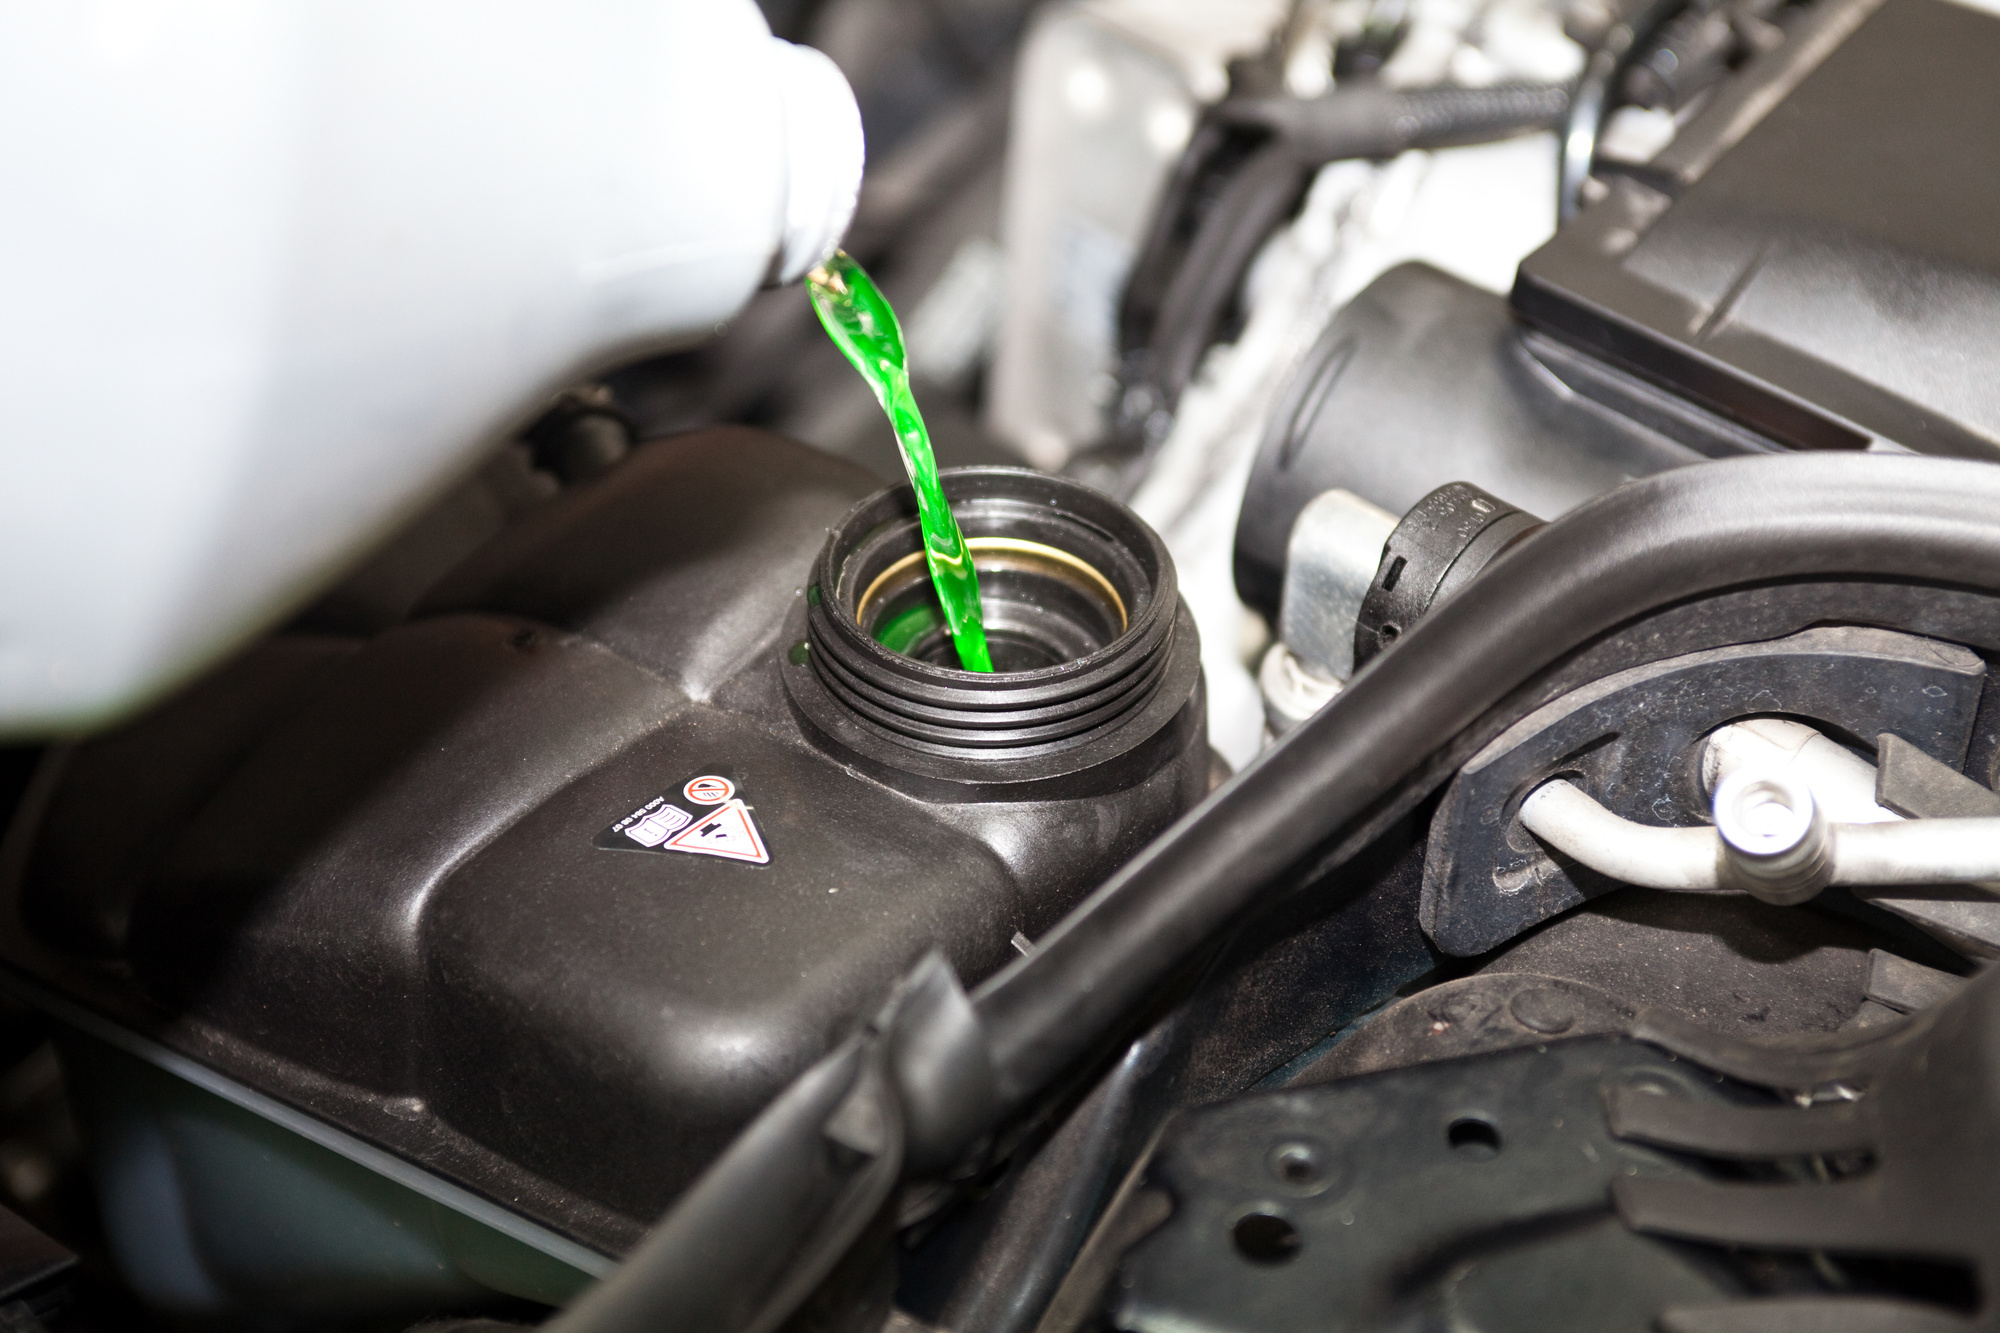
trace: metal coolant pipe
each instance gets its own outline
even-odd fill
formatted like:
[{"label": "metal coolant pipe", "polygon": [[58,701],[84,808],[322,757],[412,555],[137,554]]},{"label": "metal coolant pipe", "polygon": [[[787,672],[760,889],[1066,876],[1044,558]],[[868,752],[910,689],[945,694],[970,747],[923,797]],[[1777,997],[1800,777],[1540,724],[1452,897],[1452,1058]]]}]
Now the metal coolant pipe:
[{"label": "metal coolant pipe", "polygon": [[1552,779],[1529,796],[1520,809],[1523,826],[1556,850],[1598,872],[1630,884],[1673,891],[1745,890],[1770,902],[1802,902],[1830,884],[1871,885],[1965,884],[2000,879],[2000,818],[1932,819],[1877,823],[1828,823],[1805,782],[1783,771],[1744,768],[1724,780],[1715,793],[1715,827],[1660,829],[1617,816],[1566,780]]},{"label": "metal coolant pipe", "polygon": [[1670,828],[1642,825],[1611,812],[1569,782],[1558,778],[1542,785],[1524,801],[1519,815],[1525,828],[1559,852],[1611,878],[1637,886],[1679,891],[1714,891],[1721,888],[1719,840],[1714,828]]}]

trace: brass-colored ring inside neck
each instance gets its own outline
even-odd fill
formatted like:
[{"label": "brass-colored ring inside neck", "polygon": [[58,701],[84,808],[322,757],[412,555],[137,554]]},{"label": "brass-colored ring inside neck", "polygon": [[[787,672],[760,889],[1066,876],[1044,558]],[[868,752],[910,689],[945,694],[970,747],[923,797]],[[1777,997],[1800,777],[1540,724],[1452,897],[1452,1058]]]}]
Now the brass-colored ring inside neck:
[{"label": "brass-colored ring inside neck", "polygon": [[[973,537],[965,541],[972,555],[975,572],[981,568],[980,555],[997,556],[1015,555],[1055,564],[1080,575],[1109,601],[1118,614],[1121,634],[1129,627],[1129,617],[1123,600],[1111,582],[1093,565],[1066,551],[1041,543],[1008,537]],[[872,580],[857,602],[854,614],[857,622],[865,626],[868,609],[886,585],[924,560],[924,551],[918,550],[895,561]]]}]

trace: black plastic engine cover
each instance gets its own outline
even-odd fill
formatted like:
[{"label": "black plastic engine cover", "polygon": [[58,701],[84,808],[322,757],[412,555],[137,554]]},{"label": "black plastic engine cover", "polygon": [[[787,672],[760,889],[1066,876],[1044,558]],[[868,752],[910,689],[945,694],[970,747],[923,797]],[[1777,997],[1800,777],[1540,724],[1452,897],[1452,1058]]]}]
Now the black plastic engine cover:
[{"label": "black plastic engine cover", "polygon": [[[622,1251],[768,1099],[839,1040],[927,950],[939,949],[969,986],[1014,957],[1014,935],[1037,936],[1206,790],[1208,764],[1198,675],[1141,773],[1126,764],[1100,790],[1063,799],[948,802],[868,777],[803,731],[781,685],[791,641],[784,629],[826,532],[877,483],[852,466],[762,432],[727,427],[656,443],[524,519],[446,577],[408,622],[367,640],[281,635],[129,728],[60,755],[23,811],[0,945],[11,968],[135,1030],[609,1254]],[[621,831],[650,806],[694,814],[670,839],[740,818],[715,835],[739,857],[644,846]]]},{"label": "black plastic engine cover", "polygon": [[1731,78],[1643,171],[1614,180],[1608,193],[1521,265],[1512,302],[1528,320],[1795,448],[1860,448],[1879,438],[1913,451],[1985,458],[2000,456],[2000,398],[1991,375],[2000,307],[2000,245],[1991,221],[2000,205],[2000,142],[1991,131],[2000,110],[2000,17],[1945,0],[1826,0],[1813,6],[1782,43]]}]

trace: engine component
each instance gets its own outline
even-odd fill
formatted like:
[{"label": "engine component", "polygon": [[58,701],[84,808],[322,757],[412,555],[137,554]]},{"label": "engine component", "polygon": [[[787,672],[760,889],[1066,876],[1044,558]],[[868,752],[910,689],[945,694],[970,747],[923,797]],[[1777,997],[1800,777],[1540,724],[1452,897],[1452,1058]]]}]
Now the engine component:
[{"label": "engine component", "polygon": [[151,1305],[193,1323],[248,1318],[377,1323],[421,1311],[440,1313],[493,1305],[495,1292],[544,1304],[565,1301],[613,1266],[608,1256],[542,1231],[471,1190],[454,1191],[407,1162],[285,1104],[154,1046],[86,1011],[49,998],[50,1011],[62,1018],[57,1043],[63,1077],[93,1164],[93,1182],[109,1248],[127,1285]]},{"label": "engine component", "polygon": [[1830,824],[1806,784],[1784,774],[1745,768],[1726,780],[1715,792],[1713,829],[1652,827],[1614,815],[1569,783],[1557,778],[1536,789],[1521,805],[1522,826],[1557,852],[1611,878],[1639,886],[1684,891],[1741,890],[1782,906],[1805,901],[1830,884],[1887,886],[1976,883],[2000,879],[2000,820],[1979,818],[1860,824]]},{"label": "engine component", "polygon": [[1783,637],[1668,657],[1604,676],[1524,717],[1465,764],[1440,804],[1427,858],[1423,918],[1427,934],[1450,954],[1475,955],[1608,887],[1612,882],[1556,860],[1517,822],[1520,801],[1559,773],[1617,814],[1672,828],[1704,824],[1710,801],[1701,786],[1700,737],[1730,721],[1767,713],[1807,718],[1852,737],[1893,732],[1947,764],[1963,763],[1987,671],[1979,655],[1952,645],[1869,628],[1818,628]]},{"label": "engine component", "polygon": [[954,1333],[1027,1333],[1034,1329],[1094,1221],[1109,1189],[1115,1188],[1166,1109],[1164,1091],[1175,1071],[1176,1022],[1170,1018],[1136,1041],[1048,1144],[1009,1181],[1000,1202],[1000,1215],[982,1241],[979,1256],[930,1322]]},{"label": "engine component", "polygon": [[[1846,824],[1880,823],[1903,818],[1956,819],[2000,817],[2000,796],[1890,732],[1876,739],[1878,768],[1809,726],[1777,717],[1761,717],[1725,726],[1710,735],[1702,749],[1701,783],[1711,791],[1732,774],[1749,767],[1780,770],[1806,784],[1829,820]],[[1878,887],[1860,891],[1868,901],[1921,927],[1962,955],[1989,958],[2000,948],[2000,903],[1989,884],[1908,894]]]},{"label": "engine component", "polygon": [[[1950,996],[1964,981],[1866,945],[1871,931],[1831,913],[1775,908],[1744,896],[1646,894],[1635,890],[1582,908],[1485,961],[1484,970],[1461,979],[1411,988],[1414,993],[1332,1035],[1309,1059],[1288,1066],[1261,1086],[1295,1092],[1332,1080],[1591,1036],[1630,1034],[1638,1010],[1654,1005],[1732,1035],[1823,1042],[1835,1028],[1888,1022]],[[1153,1230],[1173,1209],[1172,1201],[1135,1172],[1123,1188],[1131,1207],[1108,1216],[1065,1289],[1064,1317],[1042,1327],[1060,1333],[1101,1326],[1079,1317],[1101,1307],[1132,1237]],[[1540,1268],[1526,1268],[1547,1238],[1519,1235],[1468,1256],[1445,1245],[1444,1267],[1455,1257],[1476,1266],[1507,1265],[1511,1274],[1467,1273],[1478,1287],[1496,1282],[1519,1292]],[[1519,1311],[1524,1324],[1536,1324],[1525,1308],[1534,1297],[1523,1291]],[[1761,1256],[1752,1262],[1760,1281],[1773,1277]],[[1595,1287],[1587,1278],[1565,1292]],[[1348,1312],[1322,1307],[1321,1318]]]},{"label": "engine component", "polygon": [[[1578,54],[1541,7],[1515,7],[1474,20],[1452,6],[1388,5],[1362,21],[1375,31],[1329,52],[1312,6],[1184,1],[1166,9],[1087,2],[1044,11],[1024,46],[1009,157],[1006,230],[1011,293],[995,364],[990,416],[995,429],[1041,467],[1059,466],[1119,422],[1126,438],[1158,442],[1174,416],[1149,370],[1163,354],[1190,370],[1217,336],[1233,341],[1243,277],[1253,255],[1296,207],[1311,178],[1314,155],[1391,156],[1412,140],[1497,139],[1560,115],[1568,72]],[[1504,215],[1500,261],[1491,264],[1491,233],[1469,246],[1445,244],[1503,289],[1516,259],[1548,234],[1540,190],[1476,173],[1452,187],[1441,213],[1473,200]],[[1246,170],[1260,148],[1283,148],[1286,134],[1298,139],[1288,163],[1266,153],[1256,171]],[[1470,67],[1492,88],[1438,88]],[[1533,150],[1513,160],[1532,179],[1540,165]],[[1188,263],[1195,236],[1207,229],[1203,260]],[[1339,89],[1326,96],[1332,63],[1343,64]],[[1241,112],[1203,111],[1226,96]],[[1175,283],[1174,318],[1160,318]],[[1356,67],[1392,56],[1380,73]]]},{"label": "engine component", "polygon": [[1982,129],[2000,110],[1992,69],[2000,56],[2000,18],[1974,7],[1935,0],[1823,0],[1797,17],[1783,42],[1727,82],[1646,168],[1646,182],[1627,174],[1521,266],[1513,304],[1532,323],[1794,448],[1852,449],[1879,440],[1907,450],[2000,457],[2000,402],[1989,374],[2000,262],[1987,221],[2000,206],[2000,149]]},{"label": "engine component", "polygon": [[[1794,1106],[1765,1110],[1722,1110],[1671,1096],[1653,1102],[1620,1089],[1607,1096],[1608,1123],[1618,1138],[1763,1171],[1734,1183],[1624,1179],[1612,1183],[1612,1196],[1624,1223],[1640,1233],[1764,1250],[1832,1252],[1844,1256],[1930,1262],[1946,1274],[1927,1283],[1932,1292],[1958,1292],[1957,1310],[1897,1299],[1894,1290],[1730,1305],[1682,1314],[1672,1327],[1694,1333],[1748,1327],[1769,1316],[1926,1329],[1992,1327],[1997,1313],[1991,1293],[2000,1277],[2000,1234],[1982,1221],[1989,1184],[2000,1177],[2000,1152],[1992,1135],[1994,1032],[2000,1021],[2000,978],[1988,975],[1906,1023],[1863,1029],[1813,1051],[1784,1051],[1721,1039],[1669,1017],[1641,1023],[1646,1040],[1731,1079],[1795,1094]],[[1801,1181],[1769,1170],[1804,1157],[1815,1166],[1814,1176]]]},{"label": "engine component", "polygon": [[[1478,973],[1419,990],[1337,1034],[1310,1060],[1294,1063],[1275,1084],[1298,1088],[1425,1063],[1535,1046],[1556,1038],[1628,1034],[1640,1009],[1671,1011],[1709,1031],[1756,1041],[1822,1042],[1834,1032],[1879,1024],[1945,999],[1966,983],[1960,973],[1932,967],[1870,943],[1871,927],[1829,911],[1794,912],[1739,895],[1666,895],[1633,891],[1588,905],[1485,958]],[[1923,950],[1923,940],[1908,936],[1896,946]],[[1927,952],[1938,962],[1954,961],[1933,945]]]},{"label": "engine component", "polygon": [[[1384,660],[1110,879],[1063,926],[977,989],[953,1041],[921,1047],[922,1070],[962,1072],[926,1086],[926,1104],[951,1104],[963,1153],[1131,1030],[1149,1003],[1252,907],[1327,876],[1412,812],[1465,761],[1541,703],[1631,667],[1835,621],[1922,632],[1949,642],[1991,643],[1996,491],[1993,469],[1950,460],[1824,455],[1742,460],[1674,471],[1621,489],[1549,526],[1405,634]],[[769,1287],[774,1256],[818,1255],[810,1237],[842,1230],[888,1197],[888,1182],[841,1184],[785,1163],[818,1162],[865,1115],[878,1161],[899,1158],[904,1132],[898,1083],[867,1072],[911,1058],[887,1028],[821,1063],[760,1117],[662,1223],[648,1249],[600,1288],[609,1303],[622,1293],[647,1292],[657,1318],[692,1310],[712,1319],[716,1285]],[[1931,651],[1936,670],[1974,675],[1950,648]],[[622,1324],[578,1317],[564,1333],[596,1333]],[[942,1139],[925,1138],[925,1159],[947,1155]],[[785,1205],[766,1203],[782,1181]],[[857,1109],[833,1118],[844,1097]]]},{"label": "engine component", "polygon": [[[1745,764],[1784,768],[1806,783],[1831,820],[1848,824],[1885,822],[1900,818],[1955,819],[2000,817],[2000,795],[1891,733],[1877,738],[1877,765],[1871,765],[1806,725],[1774,718],[1764,718],[1723,728],[1709,738],[1703,758],[1703,779],[1710,787]],[[2000,948],[2000,902],[1990,884],[1912,894],[1879,888],[1862,890],[1867,900],[1919,926],[1969,957],[1993,957]]]},{"label": "engine component", "polygon": [[1621,1016],[1601,999],[1534,978],[1501,978],[1514,988],[1504,1014],[1435,1050],[1517,1048],[1247,1098],[1185,1116],[1163,1142],[1146,1185],[1166,1192],[1150,1233],[1125,1256],[1118,1326],[1147,1330],[1206,1325],[1269,1329],[1320,1327],[1333,1309],[1346,1326],[1396,1328],[1445,1322],[1483,1329],[1529,1328],[1727,1330],[1814,1319],[1820,1327],[1987,1328],[2000,1258],[1981,1219],[2000,1163],[1989,1134],[1993,1029],[2000,1021],[2000,978],[1945,989],[1911,1021],[1851,1029],[1803,1050],[1722,1039],[1660,1009]]},{"label": "engine component", "polygon": [[[1910,818],[2000,817],[2000,794],[1928,756],[1897,737],[1887,737],[1879,750],[1876,790],[1882,804]],[[2000,957],[2000,900],[1994,896],[1992,884],[1950,891],[1931,890],[1923,893],[1869,892],[1869,901],[1916,924],[1967,956],[1986,959]]]},{"label": "engine component", "polygon": [[1742,1289],[1726,1270],[1624,1228],[1612,1210],[1610,1186],[1624,1178],[1706,1181],[1712,1172],[1662,1150],[1618,1140],[1605,1124],[1603,1089],[1642,1085],[1699,1107],[1771,1106],[1772,1100],[1738,1084],[1715,1079],[1658,1051],[1613,1037],[1553,1041],[1544,1035],[1540,1048],[1473,1057],[1246,1098],[1180,1118],[1148,1170],[1148,1185],[1171,1198],[1171,1216],[1126,1256],[1116,1326],[1153,1332],[1203,1326],[1259,1331],[1319,1328],[1338,1310],[1342,1328],[1385,1329],[1443,1325],[1481,1329],[1648,1330],[1664,1307],[1724,1300]]},{"label": "engine component", "polygon": [[921,532],[898,491],[859,506],[832,530],[789,622],[796,668],[785,674],[786,695],[827,748],[896,786],[973,797],[1000,795],[1022,800],[1090,794],[1098,809],[1164,769],[1179,783],[1169,803],[1187,805],[1203,791],[1183,762],[1203,748],[1197,631],[1177,595],[1172,561],[1158,537],[1124,507],[1071,481],[1014,469],[965,469],[950,474],[950,490],[985,592],[988,633],[999,673],[988,677],[947,669],[952,646],[928,589]]},{"label": "engine component", "polygon": [[1558,221],[1566,224],[1574,217],[1596,159],[1599,141],[1621,83],[1637,60],[1648,54],[1649,39],[1683,4],[1683,0],[1646,0],[1627,15],[1617,15],[1615,6],[1602,6],[1614,15],[1602,30],[1577,85],[1562,128],[1558,189]]},{"label": "engine component", "polygon": [[1271,0],[1185,0],[1171,9],[1097,3],[1039,6],[1022,46],[1008,143],[1003,229],[1009,294],[1001,319],[987,411],[992,429],[1038,467],[1055,468],[1102,435],[1117,373],[1117,316],[1120,294],[1155,200],[1186,144],[1201,108],[1227,92],[1229,62],[1257,53],[1284,16],[1284,6]]},{"label": "engine component", "polygon": [[1271,645],[1259,663],[1257,680],[1264,711],[1264,739],[1267,743],[1284,734],[1327,703],[1337,693],[1343,682],[1323,676],[1308,667],[1281,642]]},{"label": "engine component", "polygon": [[1731,64],[1782,43],[1784,32],[1771,20],[1779,14],[1785,0],[1741,0],[1729,5],[1700,0],[1662,24],[1650,49],[1641,51],[1626,74],[1623,90],[1633,105],[1652,110],[1680,111],[1728,75]]},{"label": "engine component", "polygon": [[1393,513],[1405,513],[1439,486],[1461,480],[1543,515],[1556,515],[1629,479],[1712,457],[1769,451],[1769,441],[1519,324],[1502,299],[1432,268],[1406,264],[1386,272],[1348,303],[1293,372],[1269,416],[1243,500],[1235,537],[1235,583],[1244,601],[1272,618],[1278,614],[1287,538],[1307,502],[1330,488],[1345,489]]},{"label": "engine component", "polygon": [[[1968,849],[1961,820],[1925,825],[1924,836],[1883,840],[1877,837],[1884,825],[1831,825],[1806,784],[1782,772],[1744,769],[1725,779],[1715,790],[1713,812],[1721,850],[1721,881],[1769,902],[1787,906],[1810,899],[1830,883],[1957,883],[1985,877],[1962,873]],[[1969,821],[1986,824],[1989,837],[2000,833],[2000,821]],[[1948,847],[1956,850],[1956,866],[1938,854]]]},{"label": "engine component", "polygon": [[1440,601],[1459,590],[1510,547],[1543,525],[1542,521],[1462,481],[1438,488],[1406,513],[1384,545],[1381,564],[1356,616],[1353,653],[1354,668],[1360,669]]},{"label": "engine component", "polygon": [[1400,1000],[1355,1026],[1321,1055],[1292,1072],[1284,1087],[1300,1088],[1422,1064],[1541,1045],[1550,1039],[1627,1033],[1639,1006],[1590,983],[1519,970],[1502,954],[1493,970],[1442,983]]},{"label": "engine component", "polygon": [[[2000,172],[1978,169],[1993,145],[1967,143],[1943,177],[1939,158],[1902,151],[1903,142],[1959,143],[1994,95],[1986,72],[2000,52],[2000,20],[1941,0],[1838,0],[1801,11],[1779,44],[1726,83],[1640,177],[1616,176],[1606,196],[1522,264],[1511,308],[1443,276],[1409,268],[1387,273],[1339,314],[1292,378],[1269,419],[1236,529],[1236,584],[1245,602],[1272,617],[1278,610],[1284,540],[1307,500],[1337,486],[1398,512],[1444,481],[1462,478],[1543,514],[1555,514],[1626,479],[1695,460],[1783,447],[1845,449],[1869,446],[1988,457],[2000,450],[2000,409],[1978,367],[1991,358],[1969,350],[1938,371],[1931,348],[1981,346],[2000,261],[1979,238],[1996,204],[1981,193]],[[1643,54],[1642,30],[1676,7],[1668,2],[1633,20],[1627,55]],[[1894,136],[1865,132],[1894,118]]]},{"label": "engine component", "polygon": [[1384,544],[1396,528],[1397,518],[1353,494],[1336,488],[1317,497],[1300,512],[1287,546],[1284,593],[1279,620],[1279,641],[1267,652],[1259,671],[1259,686],[1265,703],[1268,732],[1279,736],[1326,703],[1354,670],[1355,625],[1381,562]]},{"label": "engine component", "polygon": [[1310,99],[1276,96],[1234,96],[1206,111],[1158,204],[1120,302],[1121,393],[1116,401],[1115,432],[1132,444],[1160,438],[1203,354],[1215,340],[1252,260],[1273,231],[1296,210],[1319,166],[1347,158],[1386,159],[1405,151],[1487,142],[1554,126],[1568,105],[1567,90],[1543,86],[1454,87],[1401,91],[1363,85]]},{"label": "engine component", "polygon": [[1308,503],[1294,525],[1287,550],[1285,594],[1279,621],[1281,642],[1310,670],[1324,678],[1344,682],[1356,670],[1355,629],[1384,558],[1384,549],[1399,528],[1395,516],[1348,492],[1333,489]]},{"label": "engine component", "polygon": [[[1835,822],[1855,824],[1881,822],[1898,817],[1876,802],[1877,769],[1812,726],[1779,717],[1757,717],[1722,727],[1710,734],[1702,748],[1700,771],[1701,787],[1712,792],[1735,773],[1748,769],[1772,771],[1807,783],[1817,805]],[[1909,747],[1901,738],[1886,733],[1875,741],[1879,753],[1891,747]]]},{"label": "engine component", "polygon": [[1012,670],[975,681],[933,664],[936,637],[878,642],[926,604],[911,498],[801,445],[727,427],[652,444],[522,519],[432,588],[410,621],[366,640],[283,635],[137,725],[70,750],[46,770],[15,834],[5,961],[92,1033],[254,1108],[282,1102],[325,1128],[324,1144],[572,1264],[622,1252],[755,1112],[844,1037],[929,950],[967,979],[991,975],[1208,788],[1197,644],[1163,547],[1127,510],[1070,482],[1006,469],[946,474],[945,489],[970,515]]},{"label": "engine component", "polygon": [[1467,483],[1452,483],[1433,491],[1399,520],[1347,491],[1330,490],[1307,505],[1294,525],[1287,552],[1284,600],[1280,615],[1280,638],[1259,669],[1271,734],[1280,735],[1326,702],[1337,688],[1440,600],[1459,590],[1509,547],[1544,524]]}]

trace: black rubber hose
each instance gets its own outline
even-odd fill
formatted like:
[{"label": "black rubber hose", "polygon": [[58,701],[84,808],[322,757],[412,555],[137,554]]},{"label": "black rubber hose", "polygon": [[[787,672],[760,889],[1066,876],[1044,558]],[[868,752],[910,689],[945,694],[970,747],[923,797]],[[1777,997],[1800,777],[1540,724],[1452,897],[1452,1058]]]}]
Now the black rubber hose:
[{"label": "black rubber hose", "polygon": [[1853,577],[1994,589],[2000,579],[2000,469],[1988,463],[1903,456],[1818,454],[1745,458],[1680,469],[1626,485],[1565,515],[1494,562],[1471,591],[1436,608],[1319,712],[1151,844],[1024,957],[983,984],[973,998],[1006,1108],[1017,1107],[1116,1035],[1142,1004],[1246,910],[1309,874],[1397,813],[1421,772],[1434,787],[1462,757],[1447,748],[1528,681],[1619,625],[1679,601],[1773,580]]},{"label": "black rubber hose", "polygon": [[1194,234],[1198,222],[1195,198],[1214,178],[1225,178],[1236,170],[1257,145],[1215,120],[1212,112],[1203,117],[1191,135],[1156,203],[1120,300],[1117,326],[1121,353],[1144,349],[1158,320],[1160,304]]},{"label": "black rubber hose", "polygon": [[1216,115],[1221,124],[1265,127],[1307,161],[1321,163],[1350,158],[1386,158],[1411,149],[1433,149],[1494,141],[1527,132],[1554,128],[1564,120],[1571,96],[1566,86],[1539,84],[1503,84],[1480,88],[1446,87],[1405,91],[1371,88],[1339,91],[1314,99],[1273,98],[1241,99],[1219,105]]},{"label": "black rubber hose", "polygon": [[[1215,126],[1268,137],[1227,182],[1167,279],[1149,328],[1127,327],[1127,339],[1143,339],[1149,401],[1172,411],[1217,332],[1261,245],[1297,208],[1319,167],[1343,159],[1388,159],[1404,151],[1489,142],[1558,125],[1570,102],[1568,89],[1550,85],[1502,85],[1486,88],[1441,88],[1402,92],[1373,88],[1335,92],[1316,99],[1276,98],[1242,99],[1217,106],[1211,118]],[[1134,282],[1160,282],[1166,266],[1150,252],[1135,265]],[[1184,208],[1193,185],[1178,177],[1163,206]],[[1169,222],[1155,220],[1148,245],[1162,244],[1179,233]],[[1126,308],[1136,311],[1152,302],[1131,299]],[[1204,137],[1203,153],[1216,155],[1215,143]]]},{"label": "black rubber hose", "polygon": [[1161,302],[1151,348],[1160,405],[1173,410],[1263,243],[1296,209],[1310,183],[1313,168],[1283,143],[1274,143],[1256,153],[1229,182],[1188,249]]},{"label": "black rubber hose", "polygon": [[1635,14],[1615,25],[1589,58],[1572,97],[1562,127],[1559,147],[1558,196],[1558,222],[1568,222],[1580,210],[1583,186],[1594,168],[1598,142],[1614,105],[1615,93],[1631,65],[1643,54],[1663,26],[1689,4],[1691,0],[1649,0]]}]

